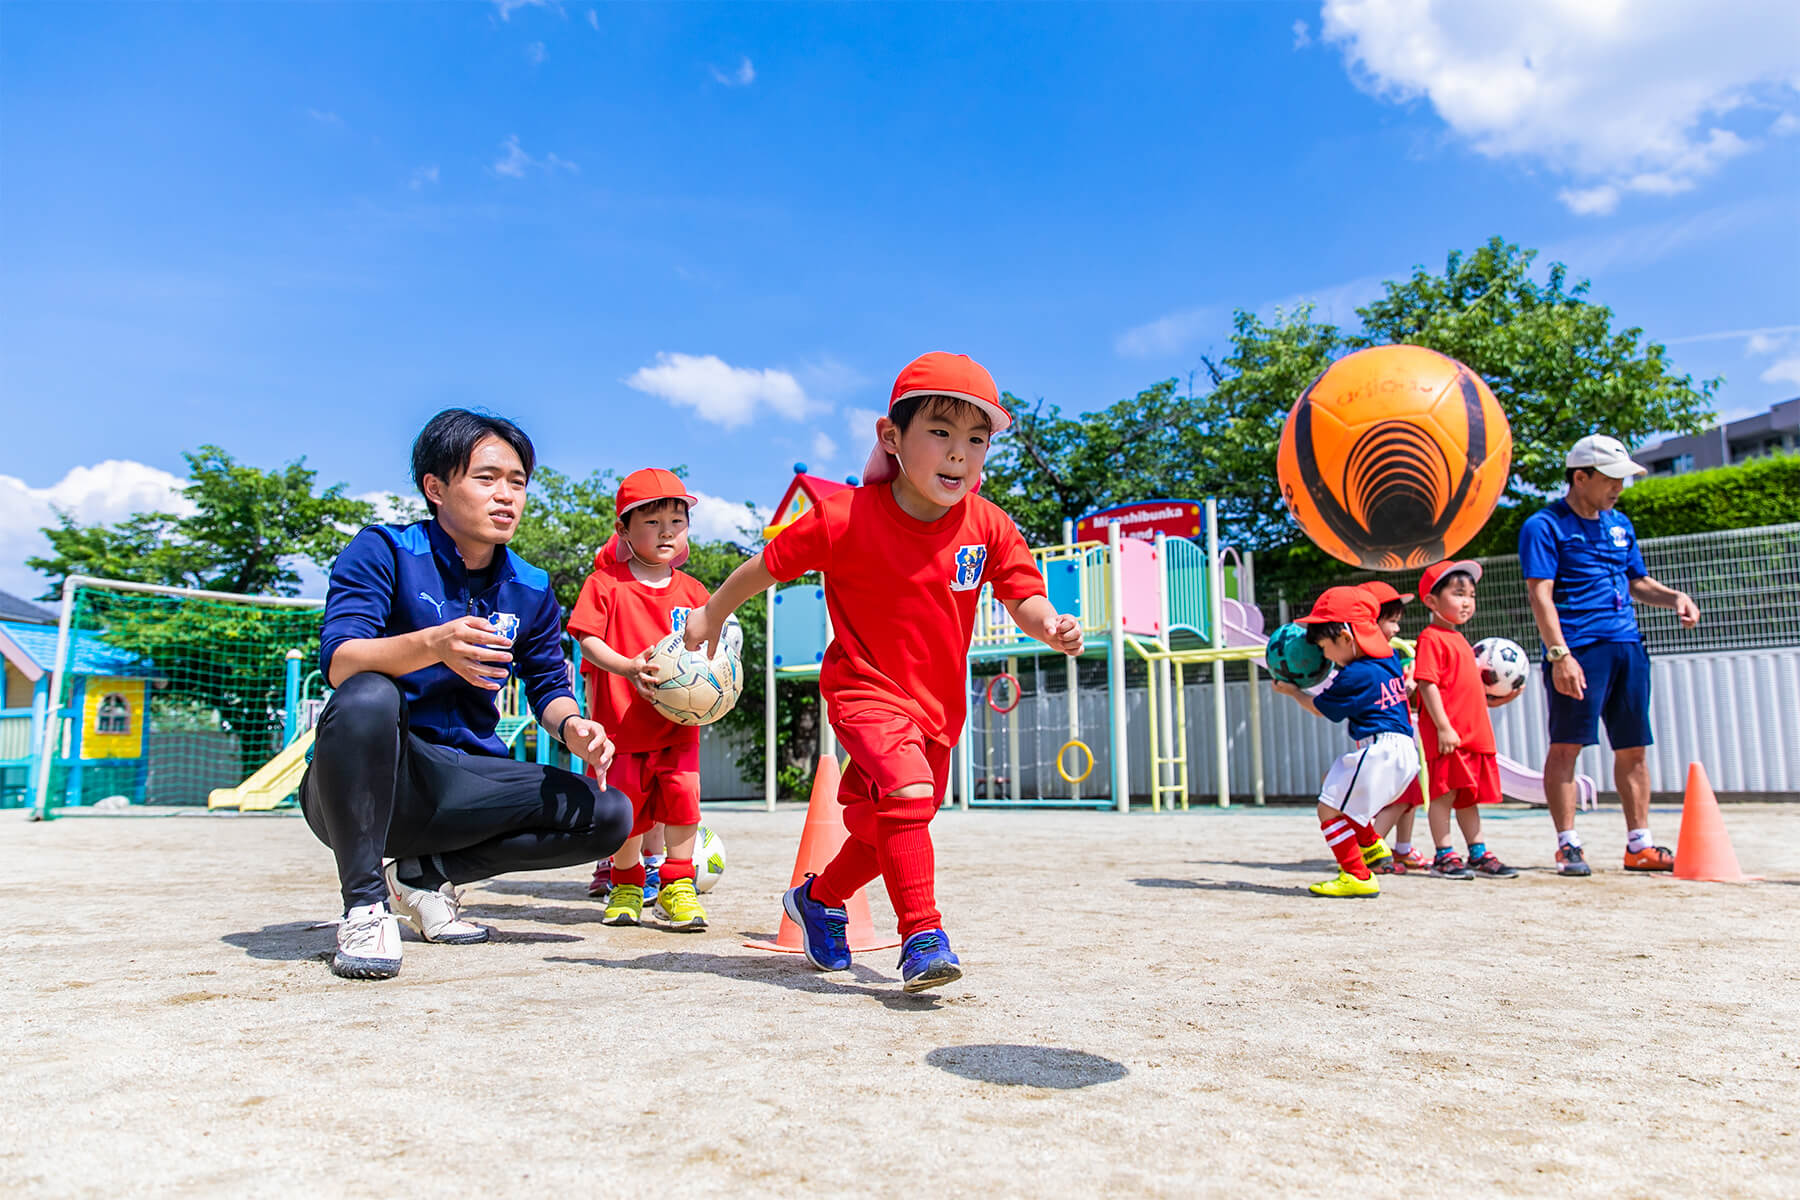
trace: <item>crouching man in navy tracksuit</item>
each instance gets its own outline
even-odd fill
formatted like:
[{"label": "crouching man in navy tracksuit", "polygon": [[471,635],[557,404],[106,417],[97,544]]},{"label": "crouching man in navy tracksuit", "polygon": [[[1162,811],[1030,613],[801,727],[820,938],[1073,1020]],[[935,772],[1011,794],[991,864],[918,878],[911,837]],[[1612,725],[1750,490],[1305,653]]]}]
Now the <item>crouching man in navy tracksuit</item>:
[{"label": "crouching man in navy tracksuit", "polygon": [[320,669],[334,691],[319,721],[299,799],[310,828],[335,853],[345,909],[332,971],[348,978],[390,979],[402,965],[397,918],[406,919],[426,941],[461,945],[488,940],[488,930],[459,919],[456,886],[508,872],[573,866],[611,855],[631,832],[632,806],[622,794],[567,770],[513,761],[497,735],[497,694],[516,672],[543,729],[605,776],[614,750],[602,726],[579,715],[560,649],[562,618],[547,575],[505,548],[518,527],[536,454],[526,434],[504,419],[453,409],[434,416],[412,446],[413,474],[433,518],[401,528],[375,524],[360,531],[336,560],[331,573],[321,640]]}]

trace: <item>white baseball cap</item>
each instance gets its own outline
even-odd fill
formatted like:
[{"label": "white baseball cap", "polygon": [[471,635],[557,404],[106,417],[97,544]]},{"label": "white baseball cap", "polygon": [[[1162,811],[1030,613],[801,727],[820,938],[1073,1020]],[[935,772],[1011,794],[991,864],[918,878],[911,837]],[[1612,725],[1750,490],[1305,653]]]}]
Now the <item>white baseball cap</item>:
[{"label": "white baseball cap", "polygon": [[1618,479],[1648,474],[1648,469],[1632,460],[1625,445],[1617,439],[1603,434],[1592,434],[1578,440],[1567,453],[1564,466],[1569,469],[1588,469]]}]

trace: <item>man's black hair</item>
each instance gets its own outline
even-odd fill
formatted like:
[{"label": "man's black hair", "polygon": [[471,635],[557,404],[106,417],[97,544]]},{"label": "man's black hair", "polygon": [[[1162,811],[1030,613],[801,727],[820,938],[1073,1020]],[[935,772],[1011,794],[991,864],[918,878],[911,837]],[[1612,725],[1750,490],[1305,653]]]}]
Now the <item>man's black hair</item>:
[{"label": "man's black hair", "polygon": [[1430,592],[1435,597],[1455,580],[1460,578],[1468,580],[1472,586],[1476,583],[1474,577],[1470,572],[1461,570],[1449,571],[1436,581]]},{"label": "man's black hair", "polygon": [[677,506],[682,516],[690,516],[687,500],[673,497],[666,498],[650,501],[630,509],[620,521],[625,528],[630,529],[631,518],[639,514],[652,515],[668,511]]},{"label": "man's black hair", "polygon": [[1348,625],[1342,622],[1324,622],[1306,625],[1305,640],[1316,647],[1323,642],[1350,633]]},{"label": "man's black hair", "polygon": [[1586,470],[1591,474],[1593,472],[1588,468],[1565,468],[1565,486],[1572,486],[1574,482],[1577,471]]},{"label": "man's black hair", "polygon": [[1400,619],[1404,612],[1404,601],[1400,599],[1386,601],[1380,607],[1377,617],[1378,620]]},{"label": "man's black hair", "polygon": [[[475,447],[487,436],[497,437],[509,445],[519,457],[528,481],[535,468],[535,450],[529,437],[516,425],[505,418],[458,408],[442,410],[426,424],[414,441],[411,454],[414,481],[423,497],[425,476],[432,475],[447,483],[468,469]],[[438,507],[426,497],[427,506],[434,518]]]},{"label": "man's black hair", "polygon": [[979,420],[987,425],[991,434],[993,420],[986,410],[961,397],[926,393],[905,398],[893,406],[888,413],[889,418],[903,434],[910,426],[913,420],[920,415],[942,419],[950,419],[961,414],[965,408],[974,412]]}]

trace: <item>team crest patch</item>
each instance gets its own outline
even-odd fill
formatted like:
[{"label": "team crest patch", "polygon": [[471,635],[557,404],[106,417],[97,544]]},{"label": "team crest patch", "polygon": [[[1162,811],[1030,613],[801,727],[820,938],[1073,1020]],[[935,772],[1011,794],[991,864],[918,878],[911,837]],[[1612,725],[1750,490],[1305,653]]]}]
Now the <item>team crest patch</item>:
[{"label": "team crest patch", "polygon": [[1615,547],[1623,549],[1628,545],[1628,537],[1625,528],[1619,525],[1613,525],[1610,530],[1610,534]]},{"label": "team crest patch", "polygon": [[687,606],[672,606],[670,610],[671,632],[684,632],[690,610]]},{"label": "team crest patch", "polygon": [[983,544],[961,546],[955,554],[955,569],[952,590],[961,591],[972,590],[979,587],[987,554],[987,546]]}]

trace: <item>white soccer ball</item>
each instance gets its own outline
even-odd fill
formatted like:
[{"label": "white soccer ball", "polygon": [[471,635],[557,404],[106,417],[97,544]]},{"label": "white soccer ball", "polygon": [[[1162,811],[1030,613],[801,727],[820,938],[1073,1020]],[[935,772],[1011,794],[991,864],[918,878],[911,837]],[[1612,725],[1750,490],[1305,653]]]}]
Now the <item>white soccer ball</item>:
[{"label": "white soccer ball", "polygon": [[705,893],[711,890],[725,871],[726,855],[722,840],[716,832],[703,824],[698,828],[693,859],[695,868],[695,890]]},{"label": "white soccer ball", "polygon": [[717,648],[704,646],[698,651],[685,650],[683,629],[678,629],[654,644],[649,661],[658,667],[662,681],[653,687],[652,704],[662,716],[675,723],[693,726],[709,725],[731,711],[741,694],[743,683],[741,627],[735,617],[729,617],[721,628]]},{"label": "white soccer ball", "polygon": [[1473,648],[1486,694],[1492,697],[1506,697],[1522,689],[1529,674],[1529,661],[1523,648],[1517,643],[1502,637],[1490,637],[1480,641]]}]

